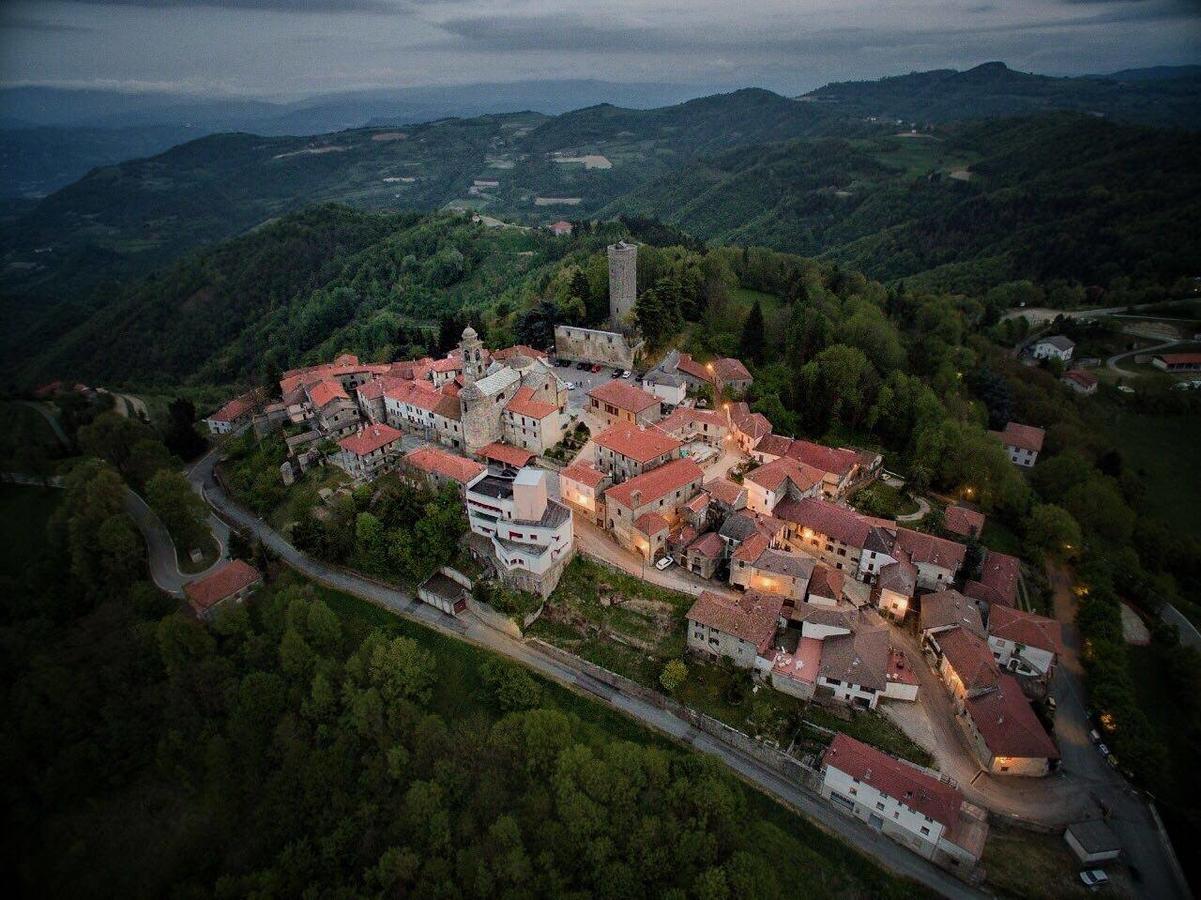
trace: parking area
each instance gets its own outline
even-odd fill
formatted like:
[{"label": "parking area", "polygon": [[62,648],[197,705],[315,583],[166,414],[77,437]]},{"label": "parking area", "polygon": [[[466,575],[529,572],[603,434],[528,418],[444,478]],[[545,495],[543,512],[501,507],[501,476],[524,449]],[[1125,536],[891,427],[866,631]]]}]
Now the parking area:
[{"label": "parking area", "polygon": [[[593,373],[590,368],[585,370],[578,369],[575,364],[562,364],[554,367],[555,374],[565,382],[574,384],[575,388],[570,391],[568,405],[569,411],[579,411],[584,407],[588,392],[597,387],[615,379],[613,368],[602,368],[600,372]],[[632,376],[624,382],[638,386],[637,379]]]}]

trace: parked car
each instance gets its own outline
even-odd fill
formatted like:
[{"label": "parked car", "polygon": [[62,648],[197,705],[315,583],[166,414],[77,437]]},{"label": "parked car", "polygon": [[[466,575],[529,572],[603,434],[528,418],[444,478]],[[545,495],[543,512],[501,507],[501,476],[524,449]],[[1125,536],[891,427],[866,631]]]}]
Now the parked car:
[{"label": "parked car", "polygon": [[565,384],[566,389],[570,391],[575,390],[577,386],[575,382],[570,382],[570,381]]},{"label": "parked car", "polygon": [[576,369],[583,371],[588,369],[588,364],[585,362],[580,362],[576,364]]},{"label": "parked car", "polygon": [[622,377],[622,370],[619,368],[613,368],[612,373],[613,377]]},{"label": "parked car", "polygon": [[1095,729],[1090,729],[1089,736],[1093,743],[1100,743],[1101,740],[1099,732]]},{"label": "parked car", "polygon": [[663,571],[669,568],[675,563],[671,556],[665,556],[657,561],[655,564],[655,568],[661,571]]},{"label": "parked car", "polygon": [[1083,884],[1090,889],[1095,890],[1101,888],[1109,883],[1109,879],[1105,871],[1100,869],[1080,871],[1079,876]]},{"label": "parked car", "polygon": [[591,368],[592,373],[598,373],[603,370],[603,366],[599,364],[594,364]]},{"label": "parked car", "polygon": [[1106,744],[1100,742],[1097,746],[1102,756],[1107,757],[1111,754]]},{"label": "parked car", "polygon": [[633,373],[629,370],[624,370],[626,371],[621,372],[620,377],[624,379],[630,379]]}]

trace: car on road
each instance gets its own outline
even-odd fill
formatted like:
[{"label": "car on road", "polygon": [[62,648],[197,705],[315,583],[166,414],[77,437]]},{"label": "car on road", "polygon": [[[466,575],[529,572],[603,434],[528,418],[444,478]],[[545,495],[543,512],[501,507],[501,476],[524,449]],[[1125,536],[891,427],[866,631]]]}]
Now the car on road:
[{"label": "car on road", "polygon": [[1097,746],[1102,756],[1107,757],[1111,754],[1106,744],[1100,742]]},{"label": "car on road", "polygon": [[575,382],[568,381],[565,385],[566,389],[570,391],[575,390],[577,386]]},{"label": "car on road", "polygon": [[624,379],[630,379],[633,373],[629,370],[624,370],[626,371],[621,372],[620,377]]},{"label": "car on road", "polygon": [[1092,870],[1085,870],[1079,873],[1080,879],[1085,886],[1092,890],[1096,890],[1109,884],[1109,879],[1105,871],[1100,869],[1094,869]]},{"label": "car on road", "polygon": [[663,571],[669,568],[675,563],[671,556],[665,556],[657,561],[654,566],[658,570]]}]

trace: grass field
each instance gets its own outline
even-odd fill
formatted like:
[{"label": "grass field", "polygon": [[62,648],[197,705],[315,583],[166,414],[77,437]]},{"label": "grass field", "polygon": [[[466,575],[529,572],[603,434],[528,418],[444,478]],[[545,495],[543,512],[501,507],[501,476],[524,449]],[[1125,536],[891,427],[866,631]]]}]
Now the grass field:
[{"label": "grass field", "polygon": [[1148,510],[1176,527],[1201,537],[1201,517],[1196,514],[1201,507],[1201,477],[1198,473],[1197,449],[1201,446],[1201,416],[1160,416],[1143,414],[1118,407],[1109,418],[1110,432],[1128,465],[1142,474],[1147,487],[1146,502]]},{"label": "grass field", "polygon": [[[1058,834],[1040,834],[992,824],[983,859],[987,885],[1003,897],[1021,898],[1025,900],[1056,900],[1060,898],[1087,897],[1092,895],[1077,878],[1082,867]],[[1119,867],[1109,864],[1104,867],[1112,881],[1106,893],[1122,896],[1137,896],[1127,875]]]}]

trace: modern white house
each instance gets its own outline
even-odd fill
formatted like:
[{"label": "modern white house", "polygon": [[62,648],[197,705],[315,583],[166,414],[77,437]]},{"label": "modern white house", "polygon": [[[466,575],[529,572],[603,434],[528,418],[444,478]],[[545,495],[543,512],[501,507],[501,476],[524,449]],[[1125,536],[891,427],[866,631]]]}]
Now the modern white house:
[{"label": "modern white house", "polygon": [[546,597],[553,591],[575,549],[572,513],[568,507],[549,497],[546,471],[532,467],[524,467],[513,476],[484,472],[467,484],[465,499],[471,533],[490,539],[494,563],[501,578],[519,589]]},{"label": "modern white house", "polygon": [[1075,345],[1073,341],[1062,335],[1040,338],[1029,347],[1031,356],[1036,359],[1055,359],[1065,362],[1069,361],[1072,357]]},{"label": "modern white house", "polygon": [[971,869],[981,857],[988,832],[986,811],[964,801],[962,793],[956,786],[931,772],[890,756],[843,734],[837,734],[823,755],[820,794],[838,809],[863,821],[922,856],[953,870],[957,868]]},{"label": "modern white house", "polygon": [[1003,431],[989,431],[988,434],[999,441],[1013,464],[1023,467],[1031,467],[1035,465],[1038,455],[1042,448],[1045,436],[1044,429],[1009,421]]}]

